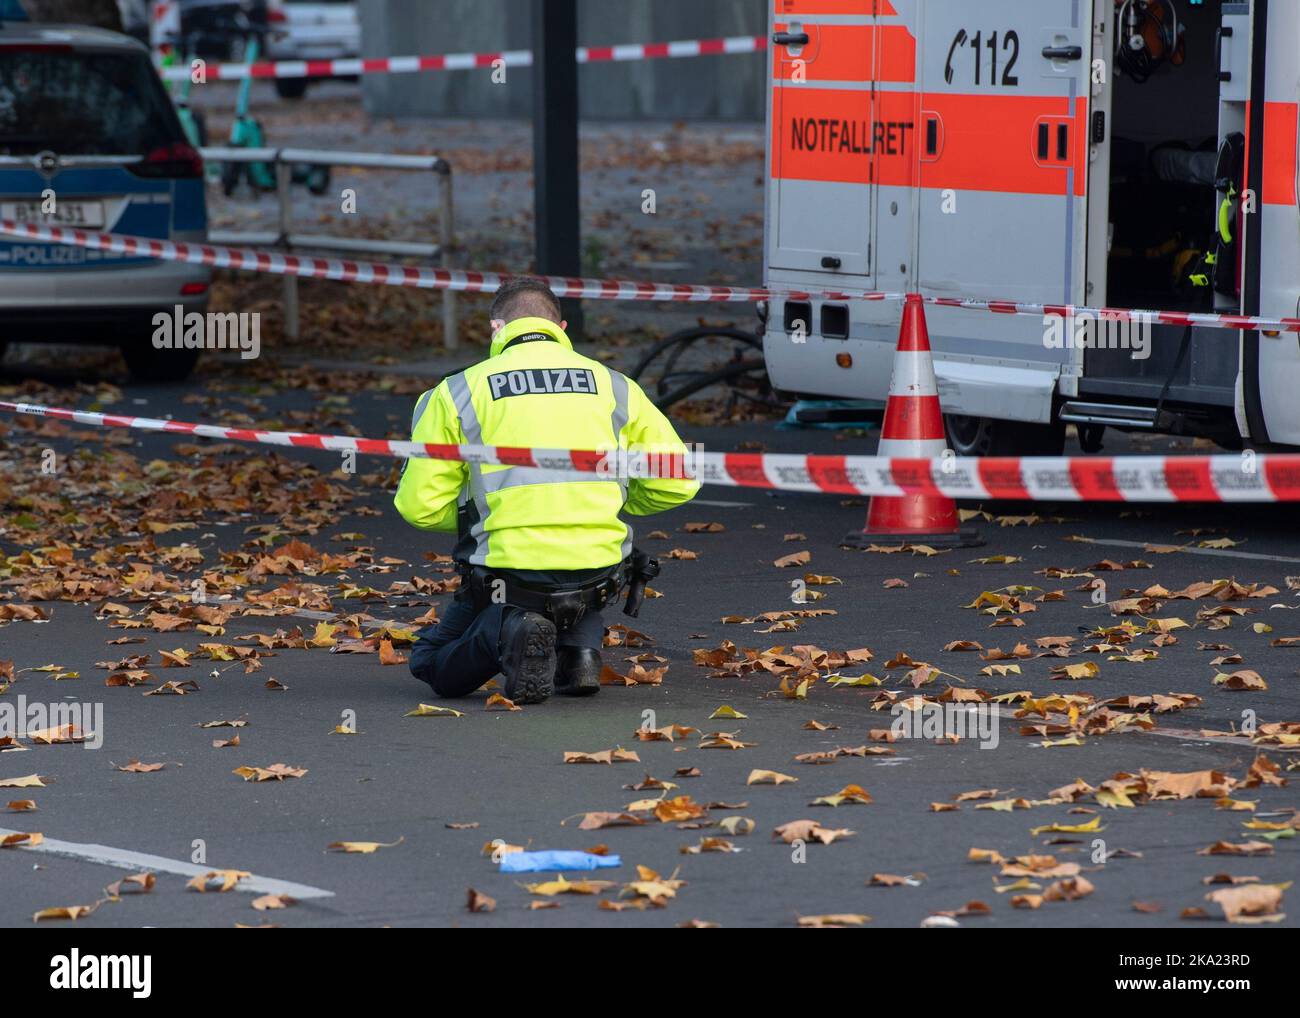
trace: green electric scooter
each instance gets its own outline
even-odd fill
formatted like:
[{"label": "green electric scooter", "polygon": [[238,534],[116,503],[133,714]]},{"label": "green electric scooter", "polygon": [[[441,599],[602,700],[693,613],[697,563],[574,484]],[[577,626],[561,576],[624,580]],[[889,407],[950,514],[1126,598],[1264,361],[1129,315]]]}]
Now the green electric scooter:
[{"label": "green electric scooter", "polygon": [[[235,116],[231,129],[229,144],[231,148],[259,148],[267,146],[261,123],[249,113],[251,96],[252,76],[241,78],[237,94]],[[247,180],[254,194],[277,189],[273,164],[262,161],[249,162],[227,162],[222,166],[220,177],[224,194],[231,197],[238,188],[241,180]],[[312,194],[325,194],[329,186],[331,174],[329,166],[302,163],[293,165],[291,179],[294,184],[305,185]],[[239,16],[239,29],[243,31],[245,63],[249,65],[256,63],[261,52],[261,41],[270,29],[264,24],[255,24],[242,12]]]}]

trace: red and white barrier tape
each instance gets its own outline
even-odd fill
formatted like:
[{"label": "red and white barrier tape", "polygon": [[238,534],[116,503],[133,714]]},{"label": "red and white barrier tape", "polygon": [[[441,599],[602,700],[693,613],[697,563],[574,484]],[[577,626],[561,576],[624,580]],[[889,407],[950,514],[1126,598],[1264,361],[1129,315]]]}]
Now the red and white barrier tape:
[{"label": "red and white barrier tape", "polygon": [[1000,499],[1037,501],[1224,502],[1300,502],[1300,454],[1191,456],[1063,457],[964,459],[949,456],[927,459],[844,456],[690,452],[686,455],[434,444],[304,433],[254,430],[5,402],[0,402],[0,411],[72,421],[84,425],[114,427],[288,447],[367,454],[398,458],[421,458],[539,468],[565,474],[596,474],[613,477],[693,477],[705,484],[820,493],[895,496],[916,492],[966,499]]},{"label": "red and white barrier tape", "polygon": [[[48,242],[206,266],[351,282],[475,292],[494,292],[509,275],[503,274],[278,253],[253,248],[176,242],[133,236],[17,222],[0,218],[0,234]],[[566,277],[542,277],[559,297],[656,301],[725,302],[751,302],[768,298],[769,291],[755,288],[703,286]]]},{"label": "red and white barrier tape", "polygon": [[1300,318],[1271,318],[1230,314],[1134,309],[1095,308],[1084,306],[1044,304],[968,298],[953,298],[925,296],[926,303],[936,306],[955,307],[1001,314],[1028,315],[1039,317],[1072,317],[1089,316],[1102,320],[1183,326],[1189,325],[1216,328],[1278,332],[1300,332]]},{"label": "red and white barrier tape", "polygon": [[[216,64],[204,67],[206,81],[252,78],[304,78],[346,76],[380,73],[411,73],[473,69],[491,67],[500,59],[508,69],[532,66],[531,50],[401,56],[384,58],[351,58],[347,59],[271,61],[248,64]],[[768,46],[766,36],[732,37],[596,47],[578,47],[575,56],[579,64],[764,52]],[[191,77],[191,66],[183,65],[163,69],[160,73],[167,80],[185,80]]]},{"label": "red and white barrier tape", "polygon": [[[506,274],[278,253],[254,248],[185,243],[0,219],[0,235],[213,267],[352,282],[471,292],[493,292],[512,275]],[[541,277],[559,297],[645,301],[706,302],[756,302],[773,298],[842,301],[903,301],[907,295],[901,292],[817,290],[679,284],[638,281],[549,276]],[[1089,315],[1100,319],[1239,330],[1300,333],[1300,319],[1152,310],[1100,308],[965,298],[922,296],[927,305],[1040,317],[1074,317]]]},{"label": "red and white barrier tape", "polygon": [[[0,219],[0,235],[213,267],[350,282],[472,292],[493,292],[512,275],[506,274],[278,253],[254,248],[177,242]],[[903,301],[907,295],[901,292],[818,290],[678,284],[638,281],[549,276],[541,277],[559,297],[664,302],[755,302],[774,298],[837,301]],[[1300,332],[1300,319],[1191,312],[1101,308],[966,298],[922,296],[926,305],[1046,318],[1090,316],[1104,320],[1272,332]]]}]

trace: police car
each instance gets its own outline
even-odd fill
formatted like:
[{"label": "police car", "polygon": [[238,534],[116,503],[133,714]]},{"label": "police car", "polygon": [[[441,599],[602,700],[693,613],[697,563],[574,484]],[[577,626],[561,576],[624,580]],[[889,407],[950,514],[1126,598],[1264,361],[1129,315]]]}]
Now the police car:
[{"label": "police car", "polygon": [[[178,117],[143,45],[124,35],[82,26],[35,24],[10,19],[18,9],[0,0],[0,219],[113,232],[174,241],[203,242],[208,226],[200,154],[188,144]],[[209,269],[0,235],[0,343],[49,341],[118,345],[136,379],[154,381],[179,380],[193,370],[198,350],[154,350],[152,318],[157,312],[205,312],[209,294]]]}]

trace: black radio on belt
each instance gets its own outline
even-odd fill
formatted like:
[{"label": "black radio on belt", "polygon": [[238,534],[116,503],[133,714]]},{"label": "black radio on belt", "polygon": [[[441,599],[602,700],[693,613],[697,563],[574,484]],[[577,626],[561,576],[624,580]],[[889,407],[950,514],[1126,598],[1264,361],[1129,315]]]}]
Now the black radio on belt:
[{"label": "black radio on belt", "polygon": [[660,566],[658,560],[635,547],[626,562],[629,587],[624,609],[625,614],[632,617],[638,616],[647,582],[660,574]]}]

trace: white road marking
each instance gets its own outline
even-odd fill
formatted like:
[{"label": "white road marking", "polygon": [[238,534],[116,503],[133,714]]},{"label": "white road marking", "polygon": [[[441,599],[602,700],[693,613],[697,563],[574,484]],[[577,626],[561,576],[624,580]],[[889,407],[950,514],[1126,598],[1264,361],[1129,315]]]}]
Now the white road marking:
[{"label": "white road marking", "polygon": [[[1227,549],[1202,548],[1191,546],[1180,546],[1177,552],[1205,556],[1235,558],[1260,561],[1270,561],[1288,563],[1300,563],[1300,558],[1294,557],[1267,555],[1259,553],[1243,552]],[[1148,545],[1159,544],[1161,542],[1139,542],[1119,540],[1087,538],[1085,539],[1076,539],[1074,543],[1082,543],[1139,549],[1145,549]]]},{"label": "white road marking", "polygon": [[[19,845],[13,850],[45,853],[135,871],[146,870],[192,877],[213,871],[214,867],[196,865],[151,854],[131,851],[95,844],[82,844],[46,838],[34,846]],[[261,894],[288,895],[297,899],[320,899],[334,896],[334,892],[289,881],[252,875],[235,884],[235,890]],[[23,832],[0,828],[0,838]]]}]

